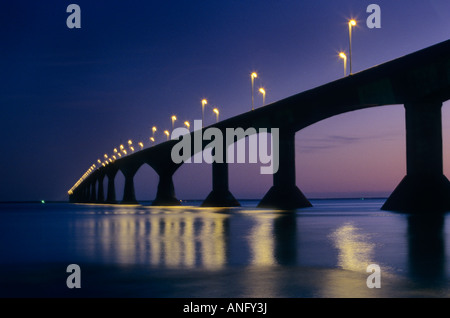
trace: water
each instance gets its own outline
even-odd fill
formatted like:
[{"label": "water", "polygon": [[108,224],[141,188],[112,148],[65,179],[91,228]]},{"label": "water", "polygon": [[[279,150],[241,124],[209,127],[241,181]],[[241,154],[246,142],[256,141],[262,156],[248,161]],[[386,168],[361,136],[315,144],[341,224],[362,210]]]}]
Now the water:
[{"label": "water", "polygon": [[[267,298],[332,297],[450,297],[450,288],[448,259],[450,242],[449,216],[416,217],[379,210],[384,201],[380,199],[353,200],[311,200],[314,207],[290,212],[258,209],[255,202],[245,200],[240,208],[200,208],[198,202],[184,202],[182,207],[165,207],[110,205],[88,205],[59,203],[39,204],[0,204],[0,297],[155,297],[159,298],[200,297],[263,297]],[[66,285],[67,274],[66,269],[69,264],[78,264],[81,269],[81,289],[69,289]],[[381,288],[367,288],[367,279],[371,274],[366,271],[369,264],[379,264]]]}]

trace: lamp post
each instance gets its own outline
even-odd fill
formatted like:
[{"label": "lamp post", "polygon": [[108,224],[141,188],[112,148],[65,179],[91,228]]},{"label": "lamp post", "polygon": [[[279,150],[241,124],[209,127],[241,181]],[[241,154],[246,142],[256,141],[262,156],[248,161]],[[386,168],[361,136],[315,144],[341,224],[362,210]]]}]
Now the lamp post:
[{"label": "lamp post", "polygon": [[214,108],[213,111],[216,115],[216,122],[218,122],[219,118],[219,110],[216,108]]},{"label": "lamp post", "polygon": [[177,119],[177,118],[174,114],[171,118],[172,122],[172,130],[174,130],[174,123]]},{"label": "lamp post", "polygon": [[202,129],[204,126],[204,107],[207,103],[207,101],[208,100],[204,99],[201,101],[202,105]]},{"label": "lamp post", "polygon": [[165,130],[164,133],[166,134],[167,138],[168,141],[169,139],[170,134],[168,130]]},{"label": "lamp post", "polygon": [[349,30],[349,55],[350,73],[349,73],[351,76],[352,72],[352,27],[355,26],[356,26],[356,21],[353,19],[348,22]]},{"label": "lamp post", "polygon": [[263,107],[265,104],[265,97],[266,93],[265,89],[261,87],[259,90],[259,91],[263,96]]},{"label": "lamp post", "polygon": [[185,121],[184,124],[187,128],[189,130],[190,129],[190,125],[189,121]]},{"label": "lamp post", "polygon": [[154,137],[154,135],[157,130],[156,126],[153,126],[152,129],[152,137]]},{"label": "lamp post", "polygon": [[344,75],[345,77],[347,73],[346,72],[347,57],[345,53],[344,52],[340,52],[339,55],[339,57],[343,59],[344,63]]},{"label": "lamp post", "polygon": [[252,72],[251,75],[251,87],[252,103],[252,110],[254,110],[254,79],[257,78],[257,74],[256,72]]}]

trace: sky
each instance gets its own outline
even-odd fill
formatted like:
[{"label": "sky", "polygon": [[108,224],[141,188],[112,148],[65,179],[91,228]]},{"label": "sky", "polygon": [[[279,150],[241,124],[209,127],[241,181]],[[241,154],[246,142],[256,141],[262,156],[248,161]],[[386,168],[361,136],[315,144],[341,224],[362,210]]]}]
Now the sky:
[{"label": "sky", "polygon": [[[111,154],[114,148],[130,139],[150,147],[151,126],[157,126],[156,142],[163,140],[162,130],[171,129],[171,115],[177,115],[176,127],[187,120],[201,119],[201,100],[206,97],[205,124],[213,123],[216,118],[211,108],[218,107],[221,120],[251,110],[251,71],[259,73],[254,86],[266,88],[267,104],[344,77],[344,66],[337,53],[342,50],[348,52],[348,19],[355,18],[358,24],[352,31],[352,72],[358,72],[449,39],[450,31],[450,2],[446,0],[374,0],[312,1],[290,0],[192,0],[128,1],[104,0],[39,1],[9,0],[0,2],[0,130],[2,138],[0,201],[21,200],[68,200],[67,192],[89,167],[105,154]],[[391,105],[348,113],[329,118],[296,133],[296,178],[298,186],[308,198],[388,196],[406,174],[406,151],[404,109],[402,105]],[[272,184],[272,176],[259,174],[259,164],[229,164],[230,191],[238,198],[262,198]],[[178,199],[204,199],[211,190],[211,165],[191,163],[183,165],[173,177]],[[143,166],[134,178],[137,200],[150,200],[155,198],[158,178],[149,166]],[[444,173],[450,174],[450,112],[445,102],[443,108]],[[367,6],[373,3],[381,8],[381,29],[367,28]],[[66,8],[73,3],[81,8],[81,28],[68,28]],[[122,197],[124,177],[119,173],[116,179],[117,197]],[[255,107],[262,107],[262,96],[255,93]]]}]

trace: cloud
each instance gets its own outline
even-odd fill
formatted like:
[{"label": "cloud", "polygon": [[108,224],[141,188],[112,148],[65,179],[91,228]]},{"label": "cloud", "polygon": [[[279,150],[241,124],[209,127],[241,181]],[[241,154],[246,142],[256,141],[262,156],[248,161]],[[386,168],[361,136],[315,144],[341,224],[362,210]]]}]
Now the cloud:
[{"label": "cloud", "polygon": [[386,141],[392,140],[398,136],[398,132],[391,131],[393,132],[384,132],[376,135],[360,136],[327,135],[323,137],[311,138],[302,138],[296,140],[296,145],[297,149],[301,149],[302,153],[311,153],[324,150],[333,149],[355,144],[362,142],[373,141],[371,140]]}]

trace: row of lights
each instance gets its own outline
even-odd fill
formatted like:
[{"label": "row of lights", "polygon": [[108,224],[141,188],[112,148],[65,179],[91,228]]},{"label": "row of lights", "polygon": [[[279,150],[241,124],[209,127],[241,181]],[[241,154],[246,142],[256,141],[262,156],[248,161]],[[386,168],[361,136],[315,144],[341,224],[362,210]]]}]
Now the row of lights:
[{"label": "row of lights", "polygon": [[[124,146],[120,144],[119,149],[115,148],[112,157],[108,157],[108,155],[104,153],[104,161],[100,159],[97,160],[98,164],[105,166],[113,162],[124,155],[128,153]],[[350,76],[352,73],[352,29],[356,24],[356,20],[352,19],[348,22],[349,34],[349,52]],[[73,194],[73,192],[96,168],[96,164],[93,164],[83,175],[68,192],[69,194]],[[258,75],[255,71],[250,74],[251,83],[252,110],[254,110],[254,82]],[[347,76],[347,55],[343,52],[339,52],[339,56],[344,62],[344,76]],[[204,109],[208,102],[205,98],[201,100],[202,110],[202,126],[203,128],[204,116]],[[152,126],[152,135],[149,139],[153,144],[155,141],[155,133],[157,130],[156,126]],[[264,88],[260,86],[259,91],[263,97],[263,107],[265,104],[265,100],[266,92]],[[216,115],[216,122],[219,122],[219,112],[218,108],[213,108],[213,111]],[[171,116],[172,126],[172,130],[174,130],[175,122],[178,118],[174,115]],[[128,140],[129,151],[134,152],[134,148],[132,144],[132,140]],[[169,141],[170,134],[168,130],[163,131]],[[185,121],[184,124],[189,131],[190,125],[189,121]],[[138,144],[142,150],[144,146],[141,141]]]},{"label": "row of lights", "polygon": [[74,190],[92,173],[96,168],[96,164],[93,164],[82,176],[72,187],[69,191],[68,190],[69,195],[73,194]]},{"label": "row of lights", "polygon": [[[107,154],[103,154],[103,159],[96,160],[100,168],[100,165],[104,167],[115,161],[123,156],[125,156],[135,151],[131,138],[128,142],[128,151],[122,143],[118,148],[114,148],[112,157]],[[82,176],[73,186],[68,192],[70,196],[74,191],[90,174],[96,170],[97,164],[93,164]],[[155,132],[157,131],[157,127],[153,125],[152,130],[152,136],[148,138],[153,144],[155,141]],[[171,116],[172,126],[172,131],[174,128],[175,122],[178,118],[174,115]],[[219,119],[219,112],[218,108],[214,108],[213,111],[216,115],[216,123]],[[169,141],[170,136],[170,132],[167,130],[163,131]],[[189,121],[185,121],[184,124],[189,131],[190,125]],[[140,149],[143,149],[144,145],[142,141],[138,143]],[[202,99],[202,103],[203,107],[207,102],[206,99]]]}]

